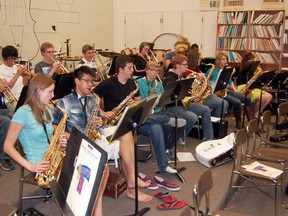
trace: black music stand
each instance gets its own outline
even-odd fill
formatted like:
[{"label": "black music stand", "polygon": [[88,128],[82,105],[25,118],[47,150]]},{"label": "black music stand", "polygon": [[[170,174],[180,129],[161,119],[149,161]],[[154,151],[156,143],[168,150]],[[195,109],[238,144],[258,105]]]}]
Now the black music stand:
[{"label": "black music stand", "polygon": [[175,136],[174,157],[174,167],[177,171],[176,175],[180,180],[181,182],[185,183],[185,179],[180,175],[180,172],[186,169],[186,167],[177,168],[177,144],[178,136],[177,138],[178,132],[178,112],[177,114],[178,101],[181,101],[187,94],[195,78],[191,78],[189,79],[180,80],[169,82],[165,87],[164,92],[161,97],[159,101],[158,106],[164,106],[170,104],[175,103]]},{"label": "black music stand", "polygon": [[54,94],[54,98],[52,99],[58,99],[63,97],[71,93],[74,88],[74,80],[73,73],[70,73],[66,74],[57,74],[54,79],[55,79],[55,85]]},{"label": "black music stand", "polygon": [[[214,93],[218,92],[222,90],[225,90],[231,76],[234,68],[230,67],[224,67],[224,69],[223,69],[218,77],[217,82],[216,80],[215,86],[213,92]],[[221,109],[220,124],[219,134],[219,138],[223,138],[224,136],[224,134],[222,134],[222,128],[223,118],[223,114],[224,108],[223,110],[224,104],[224,97],[222,97]]]},{"label": "black music stand", "polygon": [[[63,215],[69,216],[73,216],[74,214],[68,203],[67,204],[68,193],[71,185],[73,174],[76,170],[76,165],[80,150],[80,147],[83,143],[83,141],[88,143],[87,146],[91,151],[98,151],[100,156],[99,161],[99,165],[97,171],[96,178],[90,179],[92,183],[94,180],[93,188],[90,194],[84,195],[89,198],[89,200],[86,211],[85,216],[92,215],[95,202],[98,195],[98,191],[101,184],[102,179],[104,170],[107,163],[108,157],[107,152],[97,145],[81,132],[77,128],[73,127],[72,129],[70,138],[67,144],[66,155],[64,159],[61,174],[60,172],[59,182],[53,181],[50,182],[50,187],[57,204],[60,208]],[[79,199],[78,202],[82,202]],[[86,182],[82,184],[86,184]]]},{"label": "black music stand", "polygon": [[261,90],[260,97],[259,111],[258,116],[258,123],[260,119],[261,103],[262,99],[263,87],[264,87],[266,83],[267,84],[272,80],[274,76],[276,71],[266,71],[268,72],[263,72],[253,83],[249,88],[249,90],[256,89],[254,88],[259,88]]},{"label": "black music stand", "polygon": [[133,131],[134,133],[134,143],[135,147],[134,152],[134,157],[135,175],[135,212],[131,215],[138,216],[143,215],[148,211],[151,209],[148,207],[143,208],[139,212],[138,207],[138,181],[137,183],[138,175],[137,152],[137,128],[145,122],[151,113],[154,108],[157,97],[152,97],[154,98],[144,100],[140,102],[135,103],[128,107],[126,107],[118,123],[117,124],[117,128],[113,136],[108,140],[114,140],[129,132],[129,131]]},{"label": "black music stand", "polygon": [[[260,61],[247,61],[237,77],[236,80],[237,85],[238,85],[237,80],[243,80],[246,81],[242,84],[247,83],[248,83],[249,79],[252,77],[254,72],[260,63]],[[244,102],[244,110],[242,122],[242,127],[244,127],[246,111],[246,107],[247,99],[248,92],[247,91],[243,94],[245,95]]]}]

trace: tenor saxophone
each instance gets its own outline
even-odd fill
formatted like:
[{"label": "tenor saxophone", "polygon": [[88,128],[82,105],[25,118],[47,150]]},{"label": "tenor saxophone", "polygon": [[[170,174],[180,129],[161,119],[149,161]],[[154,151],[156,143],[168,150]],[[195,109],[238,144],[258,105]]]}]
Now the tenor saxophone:
[{"label": "tenor saxophone", "polygon": [[126,106],[126,104],[129,100],[133,98],[138,91],[139,90],[139,86],[135,80],[133,80],[136,86],[136,89],[131,92],[119,105],[112,110],[115,114],[113,118],[105,120],[103,124],[103,125],[108,126],[112,126],[119,120],[122,115],[122,113],[124,110]]},{"label": "tenor saxophone", "polygon": [[45,153],[43,158],[42,161],[48,161],[49,163],[49,168],[41,173],[37,173],[36,178],[35,178],[37,182],[38,185],[44,188],[48,188],[49,184],[52,180],[56,179],[60,172],[63,160],[66,154],[66,149],[61,146],[58,142],[61,134],[65,131],[67,120],[69,116],[67,111],[58,105],[53,101],[50,102],[59,109],[63,115],[63,116],[55,131],[51,141],[49,147]]},{"label": "tenor saxophone", "polygon": [[96,127],[96,126],[93,121],[94,118],[98,116],[99,109],[100,105],[100,101],[101,101],[99,96],[92,91],[93,96],[97,99],[97,103],[96,103],[94,108],[90,116],[86,126],[84,130],[84,134],[90,139],[94,142],[98,139],[101,139],[101,135],[100,132],[95,129]]}]

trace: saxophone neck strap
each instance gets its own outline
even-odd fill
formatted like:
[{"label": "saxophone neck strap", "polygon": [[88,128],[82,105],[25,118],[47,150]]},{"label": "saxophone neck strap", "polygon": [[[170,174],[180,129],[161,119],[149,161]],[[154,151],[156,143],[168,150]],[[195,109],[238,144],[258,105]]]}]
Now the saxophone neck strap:
[{"label": "saxophone neck strap", "polygon": [[42,123],[46,136],[48,144],[50,144],[50,140],[48,135],[47,128],[45,123]]}]

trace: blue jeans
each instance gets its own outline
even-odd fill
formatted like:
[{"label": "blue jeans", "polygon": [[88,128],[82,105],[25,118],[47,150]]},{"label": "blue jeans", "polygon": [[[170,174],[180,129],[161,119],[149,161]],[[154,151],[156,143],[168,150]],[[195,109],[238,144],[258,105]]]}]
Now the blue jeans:
[{"label": "blue jeans", "polygon": [[[186,134],[189,134],[192,129],[194,125],[198,120],[198,116],[194,113],[189,110],[187,110],[182,106],[177,106],[177,116],[178,118],[182,118],[186,120]],[[172,118],[172,115],[175,116],[175,106],[167,108],[167,110],[171,113],[170,115]]]},{"label": "blue jeans", "polygon": [[8,130],[10,123],[10,117],[8,115],[8,110],[4,109],[0,109],[0,159],[9,159],[9,157],[4,153],[3,149],[4,143]]},{"label": "blue jeans", "polygon": [[[242,94],[232,91],[228,91],[227,93],[227,97],[224,99],[227,100],[230,106],[233,106],[234,111],[239,112],[241,112],[241,103],[245,103],[245,96],[246,95]],[[250,98],[248,97],[246,97],[246,105],[247,107],[252,106],[252,103]]]},{"label": "blue jeans", "polygon": [[[208,106],[211,110],[212,108],[211,116],[217,117],[219,118],[221,117],[222,101],[223,99],[217,96],[211,95],[210,94],[204,103],[204,105]],[[223,117],[226,112],[229,106],[229,103],[225,100],[224,99],[223,108]]]},{"label": "blue jeans", "polygon": [[188,107],[188,110],[194,113],[199,116],[201,116],[201,120],[203,128],[203,140],[210,140],[214,139],[214,133],[212,124],[211,119],[211,115],[209,107],[204,105],[194,103],[190,103]]},{"label": "blue jeans", "polygon": [[[146,123],[139,127],[137,131],[141,134],[151,137],[157,161],[157,162],[160,172],[165,172],[166,169],[168,165],[168,159],[166,153],[166,149],[168,149],[172,148],[175,144],[175,130],[167,123],[170,121],[170,117],[166,115],[160,113],[156,113],[152,115],[147,119]],[[178,134],[183,132],[184,126],[183,129],[178,128]]]}]

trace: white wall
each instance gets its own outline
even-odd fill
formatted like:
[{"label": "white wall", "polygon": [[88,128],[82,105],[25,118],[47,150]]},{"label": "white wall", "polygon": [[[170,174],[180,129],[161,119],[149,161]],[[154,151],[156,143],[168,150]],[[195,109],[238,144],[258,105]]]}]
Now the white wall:
[{"label": "white wall", "polygon": [[[182,12],[187,11],[200,11],[200,0],[177,0],[179,1],[171,0],[131,0],[114,0],[114,50],[119,51],[125,48],[125,23],[124,25],[125,14],[134,13],[162,12],[174,11],[178,11]],[[216,43],[216,35],[217,13],[209,12],[202,12],[204,20],[202,28],[202,45],[203,51],[205,56],[213,56],[213,52],[215,55]],[[244,0],[244,10],[257,10],[261,9],[261,0]],[[288,6],[288,0],[285,0],[286,10]],[[190,38],[190,35],[182,35],[189,38]],[[131,31],[137,31],[137,29],[131,29]],[[153,29],[150,30],[153,31]],[[194,30],[197,31],[197,29]]]},{"label": "white wall", "polygon": [[[19,50],[22,57],[28,60],[35,57],[32,63],[35,63],[42,59],[41,55],[37,52],[41,43],[45,41],[48,41],[54,44],[56,50],[67,39],[71,39],[72,47],[72,56],[82,56],[81,49],[83,45],[87,43],[92,45],[94,42],[96,48],[106,48],[113,49],[113,0],[107,0],[103,1],[99,0],[48,0],[0,0],[1,5],[0,12],[0,30],[1,34],[0,41],[0,45],[3,47],[9,44],[15,46],[18,44],[20,45]],[[35,32],[33,29],[34,19],[35,21]],[[51,28],[55,25],[55,31]],[[64,52],[66,47],[64,43]]]}]

